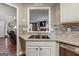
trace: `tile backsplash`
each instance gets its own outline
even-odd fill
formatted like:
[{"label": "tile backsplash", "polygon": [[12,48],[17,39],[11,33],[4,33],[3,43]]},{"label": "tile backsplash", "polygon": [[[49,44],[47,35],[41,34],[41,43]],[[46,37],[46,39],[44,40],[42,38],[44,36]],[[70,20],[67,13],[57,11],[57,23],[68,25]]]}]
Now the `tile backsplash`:
[{"label": "tile backsplash", "polygon": [[72,31],[79,31],[79,23],[68,23],[66,24],[62,24],[63,26],[66,30],[67,31],[69,27],[71,30]]}]

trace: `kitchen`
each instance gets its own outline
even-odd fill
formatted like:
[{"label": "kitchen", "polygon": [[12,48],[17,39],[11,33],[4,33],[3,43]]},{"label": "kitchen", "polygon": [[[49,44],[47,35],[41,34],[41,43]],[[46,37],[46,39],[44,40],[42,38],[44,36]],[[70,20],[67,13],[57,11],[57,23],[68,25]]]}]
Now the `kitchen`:
[{"label": "kitchen", "polygon": [[19,21],[19,34],[18,47],[19,47],[18,51],[18,55],[23,56],[79,56],[79,32],[78,34],[79,30],[79,4],[73,3],[18,3],[20,4],[14,3],[15,4],[11,4],[16,6],[19,7],[19,17],[18,15]]}]

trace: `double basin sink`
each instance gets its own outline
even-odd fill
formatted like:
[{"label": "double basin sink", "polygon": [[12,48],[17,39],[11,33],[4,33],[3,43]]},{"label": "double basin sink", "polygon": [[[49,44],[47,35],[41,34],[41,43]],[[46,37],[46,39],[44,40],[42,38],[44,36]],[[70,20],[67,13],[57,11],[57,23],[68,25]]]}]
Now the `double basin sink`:
[{"label": "double basin sink", "polygon": [[32,35],[27,39],[50,39],[48,35]]}]

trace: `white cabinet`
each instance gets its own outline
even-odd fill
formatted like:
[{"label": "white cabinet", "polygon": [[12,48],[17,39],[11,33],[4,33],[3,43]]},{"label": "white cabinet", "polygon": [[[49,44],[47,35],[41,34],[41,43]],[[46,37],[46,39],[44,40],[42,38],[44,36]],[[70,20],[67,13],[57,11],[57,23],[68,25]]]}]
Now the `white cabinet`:
[{"label": "white cabinet", "polygon": [[27,50],[28,48],[27,55],[30,56],[51,56],[51,47],[28,47]]},{"label": "white cabinet", "polygon": [[53,42],[26,42],[26,55],[29,56],[55,56],[59,54],[57,54],[58,52],[57,47],[57,43],[54,41],[55,42],[51,41]]},{"label": "white cabinet", "polygon": [[42,56],[51,56],[51,48],[53,47],[40,47],[39,50],[39,55]]},{"label": "white cabinet", "polygon": [[28,47],[27,50],[27,55],[30,56],[38,56],[39,52],[38,47]]},{"label": "white cabinet", "polygon": [[60,8],[60,22],[62,23],[64,22],[68,22],[73,21],[71,22],[75,21],[78,21],[79,19],[79,4],[73,3],[68,3],[64,4],[66,3],[61,3]]}]

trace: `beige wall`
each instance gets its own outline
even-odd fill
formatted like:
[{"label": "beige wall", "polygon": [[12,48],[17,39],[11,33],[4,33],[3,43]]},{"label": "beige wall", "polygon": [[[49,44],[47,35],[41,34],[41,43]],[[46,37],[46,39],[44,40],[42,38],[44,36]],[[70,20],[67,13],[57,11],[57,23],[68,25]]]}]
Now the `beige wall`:
[{"label": "beige wall", "polygon": [[52,23],[50,24],[55,25],[59,25],[60,23],[60,4],[55,4],[51,9],[51,18],[52,16],[51,21]]},{"label": "beige wall", "polygon": [[[6,35],[7,31],[7,28],[8,24],[7,26],[8,22],[12,22],[14,20],[10,17],[16,17],[16,8],[14,8],[10,6],[3,3],[0,3],[0,37],[4,37]],[[4,30],[4,28],[5,28],[5,29]]]},{"label": "beige wall", "polygon": [[26,11],[25,13],[25,8],[23,4],[21,3],[7,3],[10,5],[17,7],[18,9],[19,14],[17,15],[19,15],[18,20],[19,18],[19,24],[21,25],[25,24],[23,22],[23,19],[25,19],[25,15]]}]

